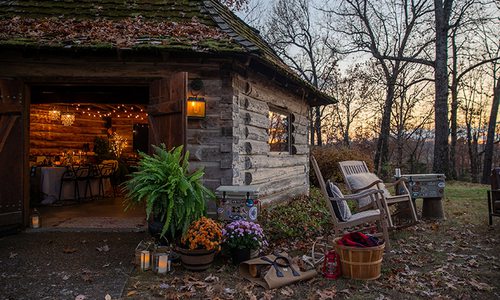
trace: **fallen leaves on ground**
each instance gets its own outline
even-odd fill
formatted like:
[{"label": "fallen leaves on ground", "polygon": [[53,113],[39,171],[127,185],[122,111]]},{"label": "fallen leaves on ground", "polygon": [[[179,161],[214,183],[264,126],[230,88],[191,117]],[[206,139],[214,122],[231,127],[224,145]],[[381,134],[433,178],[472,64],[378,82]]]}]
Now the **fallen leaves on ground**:
[{"label": "fallen leaves on ground", "polygon": [[63,249],[63,253],[68,254],[74,253],[74,252],[78,251],[78,249],[73,247],[64,247]]},{"label": "fallen leaves on ground", "polygon": [[96,250],[100,252],[108,252],[110,249],[110,247],[106,244],[100,247],[96,247]]}]

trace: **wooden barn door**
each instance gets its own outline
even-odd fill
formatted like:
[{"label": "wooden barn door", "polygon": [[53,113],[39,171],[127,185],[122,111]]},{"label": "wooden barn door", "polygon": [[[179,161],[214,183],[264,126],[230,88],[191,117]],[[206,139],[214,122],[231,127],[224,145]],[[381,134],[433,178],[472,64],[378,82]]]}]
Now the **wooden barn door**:
[{"label": "wooden barn door", "polygon": [[27,191],[28,189],[28,172],[26,163],[27,135],[26,133],[28,125],[26,121],[28,117],[27,113],[25,91],[23,82],[18,80],[4,79],[0,78],[0,229],[16,225],[22,225],[26,217],[23,213],[23,209],[29,209],[27,201],[28,197]]},{"label": "wooden barn door", "polygon": [[176,146],[185,145],[186,141],[186,134],[187,122],[186,111],[187,75],[186,71],[172,74],[170,78],[155,80],[150,87],[150,104],[148,108],[149,120],[149,143],[156,145],[163,143],[170,149]]}]

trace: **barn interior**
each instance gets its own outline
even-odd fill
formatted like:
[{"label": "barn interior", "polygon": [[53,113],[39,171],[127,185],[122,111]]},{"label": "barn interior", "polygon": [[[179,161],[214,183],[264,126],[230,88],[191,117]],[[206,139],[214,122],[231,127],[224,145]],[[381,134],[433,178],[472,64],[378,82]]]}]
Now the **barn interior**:
[{"label": "barn interior", "polygon": [[149,87],[145,85],[112,85],[59,84],[55,85],[33,85],[31,89],[31,97],[29,125],[30,195],[30,208],[40,215],[42,228],[140,228],[144,226],[144,209],[138,207],[124,211],[123,194],[120,186],[128,174],[136,169],[139,151],[147,152],[149,143],[148,115],[146,110],[149,99]]}]

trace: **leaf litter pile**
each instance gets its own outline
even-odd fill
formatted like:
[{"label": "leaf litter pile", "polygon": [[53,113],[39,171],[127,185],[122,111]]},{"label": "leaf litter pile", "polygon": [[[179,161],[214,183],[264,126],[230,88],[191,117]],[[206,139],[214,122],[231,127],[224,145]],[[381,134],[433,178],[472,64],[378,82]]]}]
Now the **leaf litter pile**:
[{"label": "leaf litter pile", "polygon": [[131,47],[141,44],[162,45],[177,40],[193,45],[199,43],[208,38],[215,40],[229,39],[227,35],[218,29],[202,24],[195,16],[188,22],[183,23],[168,21],[147,20],[141,16],[116,20],[102,19],[95,19],[81,20],[69,18],[21,18],[17,16],[9,19],[0,20],[0,40],[19,39],[27,39],[37,42],[57,45],[62,43],[68,45],[91,45],[101,43],[107,43],[119,47]]},{"label": "leaf litter pile", "polygon": [[[392,251],[384,256],[382,267],[382,276],[376,281],[359,281],[342,278],[338,280],[327,280],[320,275],[309,281],[290,285],[279,289],[267,290],[240,277],[237,268],[232,265],[228,256],[220,255],[209,270],[202,272],[190,272],[175,264],[172,272],[165,275],[157,275],[150,272],[135,271],[129,279],[123,297],[135,299],[178,299],[189,298],[212,299],[325,299],[339,298],[370,299],[416,299],[421,298],[444,299],[489,299],[500,298],[499,224],[488,228],[486,212],[486,200],[479,204],[481,216],[474,223],[470,223],[464,212],[456,213],[457,209],[448,206],[464,205],[464,202],[444,201],[445,209],[448,213],[448,219],[443,221],[420,221],[417,225],[391,232]],[[328,222],[326,209],[317,198],[317,193],[313,192],[310,198],[297,199],[287,204],[263,211],[261,222],[271,240],[269,252],[276,250],[285,251],[296,257],[310,253],[310,248],[316,237],[323,234],[332,226]]]}]

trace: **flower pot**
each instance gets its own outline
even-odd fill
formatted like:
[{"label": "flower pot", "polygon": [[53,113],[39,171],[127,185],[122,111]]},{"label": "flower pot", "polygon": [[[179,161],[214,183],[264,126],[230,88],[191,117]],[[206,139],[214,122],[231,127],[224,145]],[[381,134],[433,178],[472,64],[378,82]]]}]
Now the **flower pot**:
[{"label": "flower pot", "polygon": [[203,271],[209,268],[214,260],[215,255],[216,251],[212,250],[198,249],[192,250],[181,248],[177,248],[176,251],[180,256],[182,265],[188,270],[195,271]]},{"label": "flower pot", "polygon": [[253,249],[255,250],[251,250],[250,255],[251,260],[253,258],[255,258],[259,257],[260,253],[260,249]]},{"label": "flower pot", "polygon": [[233,248],[232,247],[231,252],[232,261],[234,265],[238,265],[242,262],[250,259],[251,257],[251,252],[253,252],[249,249],[245,249]]},{"label": "flower pot", "polygon": [[163,222],[157,221],[152,218],[148,222],[148,230],[150,234],[161,246],[165,246],[169,245],[169,240],[167,236],[171,236],[170,235],[168,231],[165,236],[161,238],[160,237],[161,232],[164,224]]}]

